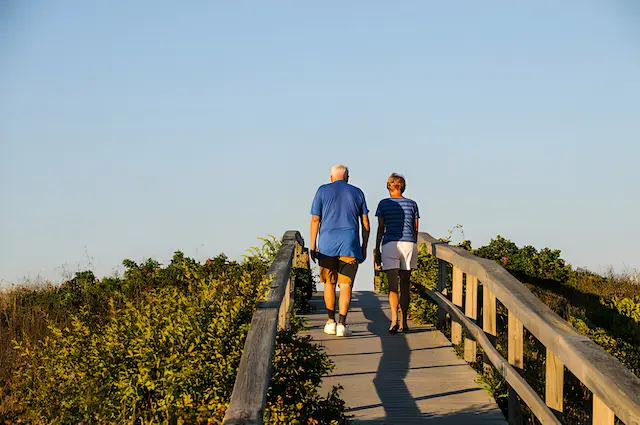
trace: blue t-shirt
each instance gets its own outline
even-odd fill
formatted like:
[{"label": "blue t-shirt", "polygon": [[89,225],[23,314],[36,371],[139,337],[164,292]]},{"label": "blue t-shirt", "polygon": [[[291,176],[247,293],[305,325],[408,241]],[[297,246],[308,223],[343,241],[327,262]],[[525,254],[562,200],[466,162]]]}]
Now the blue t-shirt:
[{"label": "blue t-shirt", "polygon": [[418,207],[416,202],[407,198],[388,198],[380,201],[376,212],[376,216],[384,218],[384,231],[382,244],[393,241],[406,241],[416,243],[415,232],[415,219],[420,217]]},{"label": "blue t-shirt", "polygon": [[323,185],[318,189],[314,198],[311,209],[311,214],[320,217],[320,226],[317,249],[319,253],[328,256],[347,256],[363,260],[359,229],[361,217],[369,212],[366,203],[364,194],[360,189],[341,180],[330,183]]}]

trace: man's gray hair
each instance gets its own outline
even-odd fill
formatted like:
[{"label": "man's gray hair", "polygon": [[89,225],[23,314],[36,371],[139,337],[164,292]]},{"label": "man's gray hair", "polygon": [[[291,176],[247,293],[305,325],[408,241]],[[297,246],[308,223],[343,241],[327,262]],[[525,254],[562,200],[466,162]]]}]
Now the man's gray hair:
[{"label": "man's gray hair", "polygon": [[347,166],[341,164],[337,164],[332,167],[331,172],[331,176],[335,178],[342,178],[346,181],[348,180],[349,176],[349,170]]}]

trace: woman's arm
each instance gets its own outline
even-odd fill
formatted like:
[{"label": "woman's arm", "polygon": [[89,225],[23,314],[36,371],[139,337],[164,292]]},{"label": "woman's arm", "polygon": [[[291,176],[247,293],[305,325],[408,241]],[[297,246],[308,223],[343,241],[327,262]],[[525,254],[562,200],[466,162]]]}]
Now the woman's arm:
[{"label": "woman's arm", "polygon": [[380,216],[378,218],[378,225],[374,255],[374,261],[378,262],[378,261],[380,257],[380,248],[384,233],[384,217]]}]

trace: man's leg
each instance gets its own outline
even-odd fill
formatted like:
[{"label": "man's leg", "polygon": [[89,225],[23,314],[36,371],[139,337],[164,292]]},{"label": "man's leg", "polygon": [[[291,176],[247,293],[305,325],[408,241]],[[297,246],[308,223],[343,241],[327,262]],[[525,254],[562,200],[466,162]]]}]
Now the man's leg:
[{"label": "man's leg", "polygon": [[339,318],[337,328],[337,336],[349,336],[352,334],[350,330],[346,328],[346,320],[351,301],[352,291],[352,287],[358,267],[357,259],[350,257],[340,257],[339,261],[338,276],[338,283],[340,286],[339,311]]},{"label": "man's leg", "polygon": [[324,282],[324,300],[328,315],[328,319],[331,321],[335,321],[335,304],[336,296],[335,292],[336,286],[335,284],[328,282]]},{"label": "man's leg", "polygon": [[344,283],[340,284],[339,309],[339,323],[343,325],[347,324],[346,323],[346,319],[350,305],[351,301],[352,291],[352,287],[351,289],[352,284]]},{"label": "man's leg", "polygon": [[320,270],[320,280],[324,285],[324,296],[325,306],[327,310],[328,318],[327,322],[324,328],[324,332],[328,334],[335,334],[336,332],[335,309],[336,299],[335,291],[338,278],[337,267],[337,259],[331,258],[324,258],[319,260]]}]

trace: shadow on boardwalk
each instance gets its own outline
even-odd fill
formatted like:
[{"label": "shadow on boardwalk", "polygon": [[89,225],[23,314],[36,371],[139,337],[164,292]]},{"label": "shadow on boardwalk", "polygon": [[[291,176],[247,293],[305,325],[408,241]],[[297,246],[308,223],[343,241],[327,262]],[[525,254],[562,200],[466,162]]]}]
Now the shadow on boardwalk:
[{"label": "shadow on boardwalk", "polygon": [[[386,338],[390,322],[383,311],[379,298],[371,292],[360,294],[360,301],[368,307],[362,310],[365,318],[369,320],[368,329],[371,333],[380,337],[382,348],[382,356],[379,362],[377,372],[374,378],[373,383],[385,412],[388,423],[402,423],[410,418],[421,418],[422,414],[414,398],[411,394],[405,382],[409,369],[411,351],[405,334],[399,333],[393,338]],[[356,409],[370,408],[370,406],[362,406]]]},{"label": "shadow on boardwalk", "polygon": [[354,333],[351,338],[340,338],[322,333],[326,317],[320,292],[316,294],[312,302],[317,309],[315,313],[308,316],[310,327],[309,332],[325,349],[336,365],[336,369],[323,379],[323,392],[338,384],[344,387],[342,395],[348,407],[346,411],[353,424],[396,424],[403,425],[433,423],[471,425],[506,424],[500,411],[488,394],[475,381],[477,374],[461,359],[457,358],[450,343],[440,332],[429,326],[413,326],[409,334],[389,335],[389,306],[386,297],[372,292],[355,292],[348,322]]}]

